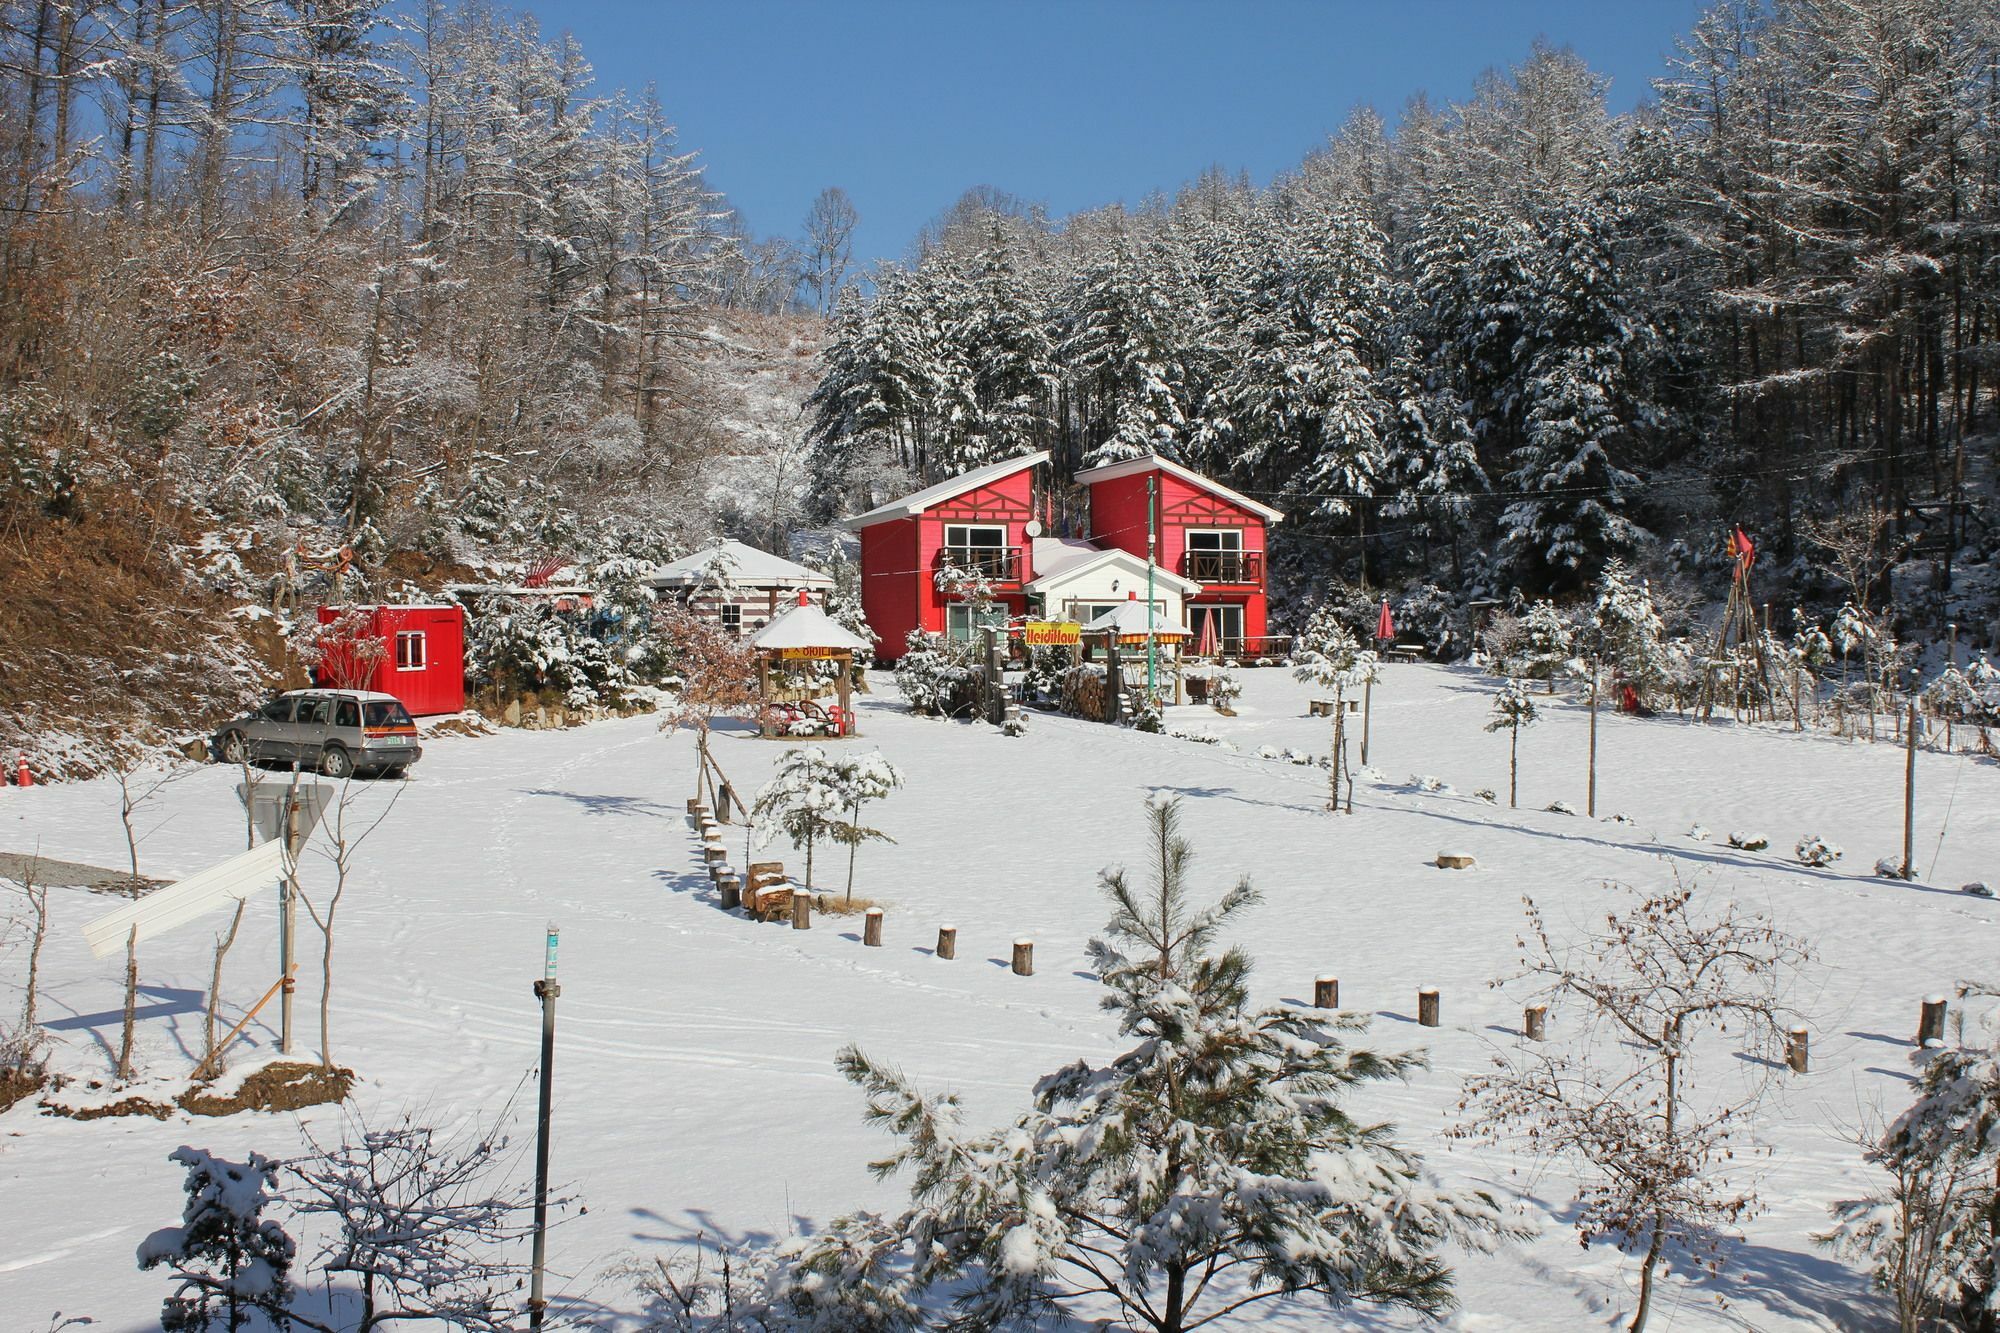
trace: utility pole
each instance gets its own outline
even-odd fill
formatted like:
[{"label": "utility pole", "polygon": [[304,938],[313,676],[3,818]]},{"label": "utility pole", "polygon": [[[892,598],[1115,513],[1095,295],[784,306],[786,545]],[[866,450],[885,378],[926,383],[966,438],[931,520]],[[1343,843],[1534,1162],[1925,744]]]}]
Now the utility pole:
[{"label": "utility pole", "polygon": [[1157,558],[1157,487],[1158,473],[1148,475],[1148,550],[1147,573],[1147,706],[1151,707],[1156,696],[1155,672],[1156,662],[1154,627],[1155,565]]},{"label": "utility pole", "polygon": [[542,1025],[539,1105],[537,1127],[536,1174],[530,1292],[528,1303],[530,1333],[539,1333],[543,1326],[546,1307],[544,1288],[551,1122],[552,1080],[555,1028],[555,1002],[560,993],[557,974],[558,927],[552,922],[547,929],[544,977],[535,981],[533,989],[542,1006]]}]

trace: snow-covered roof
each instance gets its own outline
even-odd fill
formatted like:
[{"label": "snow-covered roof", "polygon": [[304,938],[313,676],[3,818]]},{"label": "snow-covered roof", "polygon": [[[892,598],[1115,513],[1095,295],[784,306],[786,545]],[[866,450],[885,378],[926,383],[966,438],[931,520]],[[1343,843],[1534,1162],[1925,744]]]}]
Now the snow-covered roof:
[{"label": "snow-covered roof", "polygon": [[698,585],[708,579],[711,565],[719,559],[727,566],[727,577],[732,583],[762,586],[831,588],[835,580],[830,576],[774,554],[735,540],[726,540],[660,567],[644,581],[654,587],[674,587]]},{"label": "snow-covered roof", "polygon": [[1285,516],[1282,512],[1262,504],[1184,466],[1155,454],[1150,454],[1133,459],[1112,463],[1078,473],[1074,479],[1084,485],[1136,475],[1157,469],[1257,514],[1269,523],[1281,522]]},{"label": "snow-covered roof", "polygon": [[1031,540],[1031,560],[1038,582],[1067,568],[1100,555],[1104,549],[1085,539],[1038,537]]},{"label": "snow-covered roof", "polygon": [[[1061,548],[1077,544],[1041,539],[1034,543],[1034,567],[1037,577],[1023,588],[1028,593],[1044,593],[1108,566],[1118,566],[1130,572],[1135,579],[1144,579],[1147,563],[1142,557],[1119,548],[1101,549],[1091,548],[1073,553],[1064,558],[1059,557],[1051,568],[1044,558],[1044,544]],[[1156,565],[1152,574],[1157,583],[1187,596],[1199,592],[1203,586]]]},{"label": "snow-covered roof", "polygon": [[1083,633],[1114,631],[1120,636],[1152,634],[1157,637],[1179,636],[1192,637],[1188,628],[1173,623],[1146,604],[1135,600],[1127,600],[1083,625]]},{"label": "snow-covered roof", "polygon": [[884,522],[916,515],[931,507],[986,484],[1002,479],[1024,469],[1048,461],[1048,451],[1037,451],[978,468],[876,508],[856,517],[843,520],[841,525],[851,530],[863,528]]},{"label": "snow-covered roof", "polygon": [[872,646],[833,619],[817,606],[809,604],[792,607],[757,631],[748,641],[751,648],[762,650],[814,648],[848,650],[860,653],[872,652]]}]

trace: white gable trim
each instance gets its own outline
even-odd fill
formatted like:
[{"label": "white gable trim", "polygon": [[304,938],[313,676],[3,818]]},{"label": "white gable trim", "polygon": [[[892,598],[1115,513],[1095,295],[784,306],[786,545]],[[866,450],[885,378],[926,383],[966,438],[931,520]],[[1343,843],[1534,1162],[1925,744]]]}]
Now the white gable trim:
[{"label": "white gable trim", "polygon": [[978,487],[1006,478],[1022,470],[1049,461],[1048,451],[1036,452],[979,468],[871,510],[859,516],[843,520],[839,525],[853,531],[896,519],[914,516]]},{"label": "white gable trim", "polygon": [[[1137,580],[1143,581],[1146,574],[1146,561],[1129,552],[1114,547],[1087,559],[1067,564],[1056,571],[1024,585],[1024,592],[1046,595],[1056,592],[1074,582],[1102,572],[1109,566],[1117,566]],[[1154,566],[1153,575],[1156,586],[1190,596],[1200,592],[1203,585],[1175,574],[1162,567]]]},{"label": "white gable trim", "polygon": [[1075,480],[1085,485],[1137,475],[1157,469],[1198,488],[1243,507],[1271,524],[1281,522],[1285,517],[1282,512],[1260,503],[1173,461],[1157,455],[1149,455],[1105,465],[1078,473]]}]

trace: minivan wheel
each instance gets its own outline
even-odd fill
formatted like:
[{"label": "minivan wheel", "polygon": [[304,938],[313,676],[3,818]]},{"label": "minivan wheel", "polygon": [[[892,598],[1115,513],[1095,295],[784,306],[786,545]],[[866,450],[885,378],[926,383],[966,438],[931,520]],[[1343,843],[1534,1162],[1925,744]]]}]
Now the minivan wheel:
[{"label": "minivan wheel", "polygon": [[221,759],[225,762],[234,765],[240,765],[246,762],[248,755],[247,747],[244,736],[240,732],[232,731],[223,736],[219,751]]},{"label": "minivan wheel", "polygon": [[328,745],[323,752],[319,771],[330,778],[344,779],[350,776],[354,770],[353,761],[344,748],[337,745]]}]

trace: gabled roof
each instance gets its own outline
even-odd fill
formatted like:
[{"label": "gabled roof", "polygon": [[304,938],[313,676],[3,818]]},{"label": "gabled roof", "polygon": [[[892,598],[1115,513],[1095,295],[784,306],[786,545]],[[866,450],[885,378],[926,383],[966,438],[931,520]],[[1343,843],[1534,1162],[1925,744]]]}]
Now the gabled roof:
[{"label": "gabled roof", "polygon": [[964,493],[1048,461],[1048,451],[1037,451],[975,469],[841,522],[841,526],[854,530],[897,519],[913,516]]},{"label": "gabled roof", "polygon": [[644,581],[653,587],[695,586],[707,580],[710,564],[720,558],[726,565],[730,582],[758,585],[773,584],[790,587],[833,587],[834,581],[831,576],[736,540],[727,540],[660,567]]},{"label": "gabled roof", "polygon": [[1141,474],[1157,469],[1250,511],[1271,523],[1282,522],[1284,513],[1249,498],[1179,464],[1155,454],[1143,456],[1105,465],[1078,473],[1075,480],[1085,485]]},{"label": "gabled roof", "polygon": [[1155,637],[1193,637],[1186,626],[1174,624],[1154,609],[1134,599],[1119,604],[1082,626],[1084,632],[1115,631],[1120,637],[1150,634]]},{"label": "gabled roof", "polygon": [[816,605],[802,604],[787,610],[755,633],[748,642],[753,649],[789,649],[812,648],[850,650],[859,653],[872,651],[872,646],[833,619]]},{"label": "gabled roof", "polygon": [[[1036,542],[1036,568],[1038,577],[1024,587],[1025,592],[1043,592],[1051,587],[1071,581],[1103,566],[1117,564],[1127,568],[1138,578],[1144,578],[1146,562],[1142,557],[1121,549],[1114,548],[1087,555],[1083,558],[1062,561],[1053,569],[1045,569],[1041,562],[1041,542]],[[1184,596],[1200,592],[1202,585],[1170,572],[1163,567],[1155,566],[1152,575],[1158,583],[1177,590]]]}]

